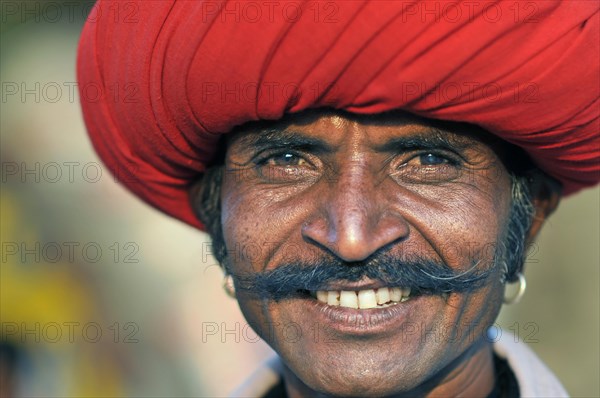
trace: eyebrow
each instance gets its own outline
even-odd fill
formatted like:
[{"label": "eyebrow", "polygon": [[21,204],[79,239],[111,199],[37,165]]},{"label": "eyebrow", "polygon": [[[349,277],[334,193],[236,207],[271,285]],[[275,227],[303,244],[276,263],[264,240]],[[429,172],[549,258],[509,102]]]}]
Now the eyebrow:
[{"label": "eyebrow", "polygon": [[329,153],[334,152],[335,148],[323,140],[318,138],[307,136],[299,132],[285,129],[272,128],[267,130],[262,130],[256,133],[247,135],[240,139],[240,146],[255,152],[260,152],[269,149],[276,149],[283,148],[309,151],[317,154],[324,153]]},{"label": "eyebrow", "polygon": [[425,131],[405,136],[392,138],[381,145],[375,145],[374,150],[381,152],[402,152],[417,149],[438,149],[442,148],[450,150],[462,151],[471,147],[477,145],[478,141],[472,138],[466,137],[442,130],[435,127],[427,127]]},{"label": "eyebrow", "polygon": [[[300,132],[283,128],[269,128],[240,137],[240,148],[257,153],[271,149],[292,149],[306,151],[317,154],[330,153],[335,152],[335,147],[322,139],[308,136]],[[395,153],[418,149],[438,149],[442,148],[450,150],[462,151],[477,144],[478,140],[435,128],[428,125],[425,130],[399,137],[394,137],[379,145],[374,146],[375,151],[386,153]]]}]

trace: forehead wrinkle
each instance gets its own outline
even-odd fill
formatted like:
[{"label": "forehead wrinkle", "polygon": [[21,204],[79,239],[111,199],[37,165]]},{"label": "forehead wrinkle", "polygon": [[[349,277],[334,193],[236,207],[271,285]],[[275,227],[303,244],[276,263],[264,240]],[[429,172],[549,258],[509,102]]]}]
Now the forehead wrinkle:
[{"label": "forehead wrinkle", "polygon": [[342,127],[350,122],[350,120],[340,115],[334,114],[329,117],[329,120],[336,128],[341,129]]}]

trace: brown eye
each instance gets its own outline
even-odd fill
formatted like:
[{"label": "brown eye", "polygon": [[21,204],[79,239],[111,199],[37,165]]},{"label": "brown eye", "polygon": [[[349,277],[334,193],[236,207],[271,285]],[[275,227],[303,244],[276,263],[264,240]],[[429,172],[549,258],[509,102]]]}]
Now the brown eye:
[{"label": "brown eye", "polygon": [[255,160],[255,168],[258,174],[266,181],[270,183],[277,183],[298,182],[308,178],[314,177],[318,173],[313,163],[306,159],[305,155],[295,153],[294,151],[287,151],[283,150],[264,154],[259,158]]},{"label": "brown eye", "polygon": [[307,163],[305,160],[299,156],[288,152],[289,153],[284,153],[268,157],[268,158],[264,160],[264,163],[270,166],[301,166]]}]

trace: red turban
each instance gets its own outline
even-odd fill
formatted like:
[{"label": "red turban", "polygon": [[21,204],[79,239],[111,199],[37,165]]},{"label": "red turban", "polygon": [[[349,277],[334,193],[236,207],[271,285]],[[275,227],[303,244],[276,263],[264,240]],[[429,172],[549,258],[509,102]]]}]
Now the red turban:
[{"label": "red turban", "polygon": [[595,1],[462,2],[356,1],[155,1],[97,2],[82,32],[78,60],[78,79],[84,118],[95,148],[108,167],[134,193],[158,209],[201,229],[187,198],[189,186],[212,162],[219,136],[250,120],[281,118],[285,113],[326,106],[357,113],[377,113],[398,108],[430,118],[473,123],[526,150],[540,168],[563,183],[565,195],[600,181],[600,138],[599,3]]}]

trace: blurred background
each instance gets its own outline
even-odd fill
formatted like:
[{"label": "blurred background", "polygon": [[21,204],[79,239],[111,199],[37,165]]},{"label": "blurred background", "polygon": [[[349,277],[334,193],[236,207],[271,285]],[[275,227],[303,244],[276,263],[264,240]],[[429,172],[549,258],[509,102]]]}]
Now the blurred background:
[{"label": "blurred background", "polygon": [[[248,327],[234,302],[221,289],[222,273],[211,255],[206,235],[154,211],[127,193],[99,162],[87,138],[79,109],[75,70],[77,39],[92,2],[6,1],[1,5],[0,74],[2,83],[1,134],[2,187],[1,191],[0,338],[0,396],[121,397],[149,397],[168,396],[189,397],[224,396],[246,378],[271,351]],[[536,351],[575,397],[600,397],[600,190],[596,188],[566,199],[548,222],[527,260],[528,291],[518,305],[505,306],[497,323]]]}]

